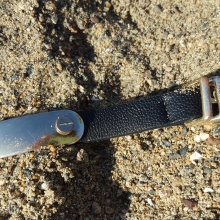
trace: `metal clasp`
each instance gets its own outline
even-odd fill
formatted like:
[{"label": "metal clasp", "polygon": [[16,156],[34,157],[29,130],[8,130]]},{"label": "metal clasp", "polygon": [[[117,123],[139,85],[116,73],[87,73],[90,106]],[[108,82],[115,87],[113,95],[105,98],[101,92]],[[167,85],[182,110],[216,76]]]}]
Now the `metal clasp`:
[{"label": "metal clasp", "polygon": [[220,123],[220,77],[216,76],[214,77],[209,78],[205,77],[202,77],[200,80],[201,93],[202,101],[202,107],[203,115],[202,120],[207,124],[212,124],[216,125],[216,124]]}]

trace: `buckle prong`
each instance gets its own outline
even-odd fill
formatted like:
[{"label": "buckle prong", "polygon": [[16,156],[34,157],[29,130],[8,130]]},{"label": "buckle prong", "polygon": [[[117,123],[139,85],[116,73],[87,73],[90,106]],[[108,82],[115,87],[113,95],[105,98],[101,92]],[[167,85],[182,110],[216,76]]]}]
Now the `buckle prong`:
[{"label": "buckle prong", "polygon": [[212,104],[217,104],[218,103],[217,99],[212,98],[211,101]]}]

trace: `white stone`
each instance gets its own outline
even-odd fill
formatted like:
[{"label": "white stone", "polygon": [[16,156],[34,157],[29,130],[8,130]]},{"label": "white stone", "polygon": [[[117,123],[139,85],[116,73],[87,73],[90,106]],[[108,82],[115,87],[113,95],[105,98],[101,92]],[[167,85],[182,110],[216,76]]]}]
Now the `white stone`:
[{"label": "white stone", "polygon": [[204,141],[208,139],[209,138],[209,134],[205,133],[200,133],[200,136],[199,134],[201,141]]},{"label": "white stone", "polygon": [[5,182],[4,180],[0,180],[0,186],[2,186],[6,183]]},{"label": "white stone", "polygon": [[150,206],[154,206],[154,205],[151,199],[149,198],[147,198],[147,201]]},{"label": "white stone", "polygon": [[58,18],[59,17],[55,14],[56,15],[52,15],[51,19],[52,23],[57,24]]},{"label": "white stone", "polygon": [[202,140],[201,139],[200,135],[195,135],[194,137],[194,141],[198,143]]},{"label": "white stone", "polygon": [[190,156],[190,160],[193,161],[198,160],[203,158],[202,155],[197,152],[195,152]]},{"label": "white stone", "polygon": [[214,190],[210,188],[208,188],[208,187],[203,190],[205,193],[211,192],[214,192]]},{"label": "white stone", "polygon": [[45,190],[49,189],[49,184],[46,182],[45,182],[41,184],[41,189]]},{"label": "white stone", "polygon": [[181,39],[180,42],[179,42],[181,47],[186,47],[186,43],[184,39]]},{"label": "white stone", "polygon": [[81,93],[84,93],[85,91],[84,87],[80,85],[79,84],[79,89]]}]

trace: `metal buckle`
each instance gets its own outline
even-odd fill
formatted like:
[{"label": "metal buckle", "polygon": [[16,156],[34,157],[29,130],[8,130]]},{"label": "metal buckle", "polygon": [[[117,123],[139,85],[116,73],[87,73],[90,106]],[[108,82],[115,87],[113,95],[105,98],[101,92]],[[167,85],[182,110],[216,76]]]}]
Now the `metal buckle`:
[{"label": "metal buckle", "polygon": [[[201,118],[188,121],[184,123],[187,127],[196,126],[208,125],[209,129],[212,129],[214,137],[215,136],[220,136],[220,85],[220,77],[218,76],[207,78],[209,77],[201,77],[200,82],[201,97],[202,103],[202,109],[203,115]],[[192,85],[196,83],[197,82],[194,82],[189,85]],[[216,108],[212,108],[214,107],[214,104]],[[219,128],[219,132],[218,129],[215,128]]]},{"label": "metal buckle", "polygon": [[[208,78],[206,77],[202,77],[200,81],[201,92],[202,102],[203,117],[201,118],[204,123],[207,124],[212,124],[216,125],[216,124],[220,123],[220,78],[219,76],[215,76],[215,77]],[[216,115],[213,114],[213,104],[218,104],[218,114]],[[211,90],[211,87],[215,88],[213,89],[215,90]],[[213,92],[214,94],[211,93]]]}]

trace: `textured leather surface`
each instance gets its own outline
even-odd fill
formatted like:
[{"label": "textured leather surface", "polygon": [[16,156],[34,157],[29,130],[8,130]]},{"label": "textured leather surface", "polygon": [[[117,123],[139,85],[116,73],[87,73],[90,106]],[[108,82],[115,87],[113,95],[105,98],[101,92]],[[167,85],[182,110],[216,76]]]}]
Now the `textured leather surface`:
[{"label": "textured leather surface", "polygon": [[122,105],[117,105],[107,108],[95,111],[78,112],[85,124],[85,132],[80,142],[84,142],[97,141],[122,136],[129,134],[142,132],[148,130],[180,124],[186,121],[201,117],[202,117],[202,113],[201,96],[199,91],[182,90],[176,90],[168,93],[148,97],[137,101],[132,101]]}]

